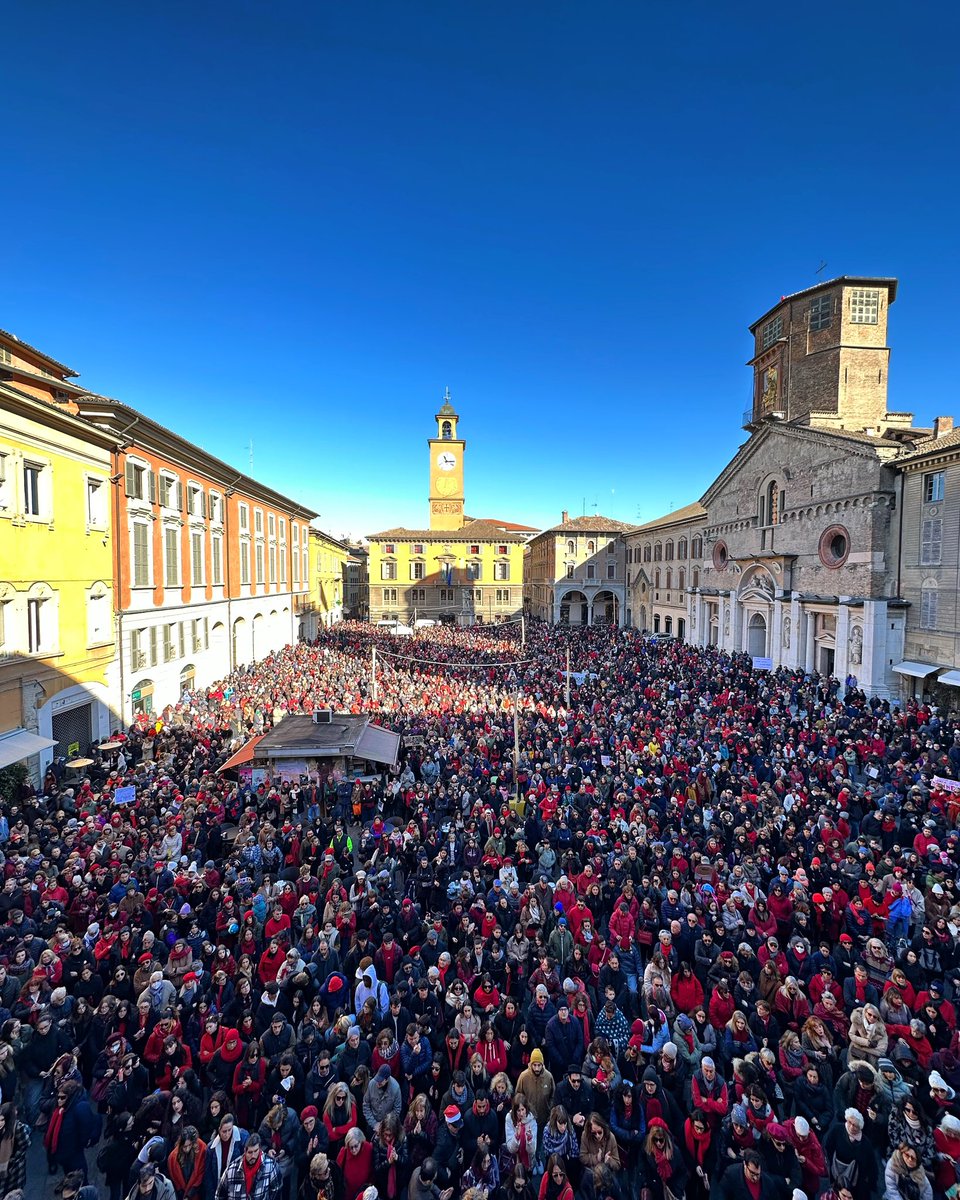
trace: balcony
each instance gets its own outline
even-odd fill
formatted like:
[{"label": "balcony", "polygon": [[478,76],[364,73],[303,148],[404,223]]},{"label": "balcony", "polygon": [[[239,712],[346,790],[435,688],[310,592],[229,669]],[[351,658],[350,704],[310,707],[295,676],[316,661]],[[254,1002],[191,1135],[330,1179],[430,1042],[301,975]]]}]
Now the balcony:
[{"label": "balcony", "polygon": [[742,417],[742,428],[746,429],[751,428],[754,422],[754,413],[752,407],[751,409],[745,410]]}]

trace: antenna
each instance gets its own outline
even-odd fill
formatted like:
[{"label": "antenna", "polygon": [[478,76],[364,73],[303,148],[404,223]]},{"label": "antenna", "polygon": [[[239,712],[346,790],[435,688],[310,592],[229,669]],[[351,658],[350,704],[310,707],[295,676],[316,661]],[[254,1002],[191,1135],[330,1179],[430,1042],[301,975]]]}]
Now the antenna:
[{"label": "antenna", "polygon": [[252,437],[249,442],[249,468],[252,473],[254,466],[254,443]]},{"label": "antenna", "polygon": [[826,268],[827,264],[826,260],[821,260],[820,266],[817,269],[815,273],[819,275]]}]

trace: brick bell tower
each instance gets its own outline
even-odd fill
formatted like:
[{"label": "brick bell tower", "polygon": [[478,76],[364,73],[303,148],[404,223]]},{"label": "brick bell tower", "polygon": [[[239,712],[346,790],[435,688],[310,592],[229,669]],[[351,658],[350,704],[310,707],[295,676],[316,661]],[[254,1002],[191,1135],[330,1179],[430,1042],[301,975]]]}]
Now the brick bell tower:
[{"label": "brick bell tower", "polygon": [[457,437],[458,415],[452,405],[449,389],[446,389],[441,407],[435,417],[437,424],[436,436],[428,439],[430,467],[430,529],[455,531],[461,529],[464,523],[464,485],[463,462],[465,442]]}]

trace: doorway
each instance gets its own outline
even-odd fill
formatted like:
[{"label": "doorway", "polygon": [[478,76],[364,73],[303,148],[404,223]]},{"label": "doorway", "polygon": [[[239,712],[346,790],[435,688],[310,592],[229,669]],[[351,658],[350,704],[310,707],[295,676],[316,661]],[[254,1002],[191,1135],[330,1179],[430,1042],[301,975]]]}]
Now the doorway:
[{"label": "doorway", "polygon": [[747,651],[750,656],[756,658],[766,658],[767,638],[767,625],[765,615],[755,611],[750,617],[748,626]]}]

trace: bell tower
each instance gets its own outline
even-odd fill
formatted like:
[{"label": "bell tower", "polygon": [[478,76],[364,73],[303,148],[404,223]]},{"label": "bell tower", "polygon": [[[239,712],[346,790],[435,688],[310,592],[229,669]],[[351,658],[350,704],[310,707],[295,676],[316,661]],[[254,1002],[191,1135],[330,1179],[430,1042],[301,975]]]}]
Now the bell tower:
[{"label": "bell tower", "polygon": [[428,439],[430,466],[430,529],[458,531],[464,525],[464,493],[463,460],[466,443],[457,436],[458,415],[452,405],[449,389],[446,389],[440,409],[435,416],[437,427],[436,436]]}]

